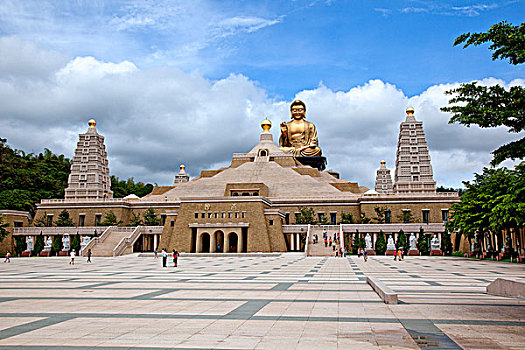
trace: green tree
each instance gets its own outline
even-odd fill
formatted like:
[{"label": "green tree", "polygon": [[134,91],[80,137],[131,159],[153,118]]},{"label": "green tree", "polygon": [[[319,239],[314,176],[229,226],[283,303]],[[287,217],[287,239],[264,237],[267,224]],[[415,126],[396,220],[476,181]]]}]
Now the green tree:
[{"label": "green tree", "polygon": [[357,254],[359,248],[363,248],[365,247],[365,243],[364,239],[357,229],[356,232],[354,235],[354,239],[352,243],[352,254]]},{"label": "green tree", "polygon": [[7,139],[0,139],[0,208],[29,211],[33,216],[36,209],[36,205],[41,199],[54,198],[63,198],[71,165],[70,160],[61,155],[54,155],[48,148],[37,156],[33,154],[25,154],[23,151],[10,148],[7,144]]},{"label": "green tree", "polygon": [[73,238],[71,241],[70,245],[70,249],[79,252],[81,247],[80,240],[80,235],[77,233]]},{"label": "green tree", "polygon": [[143,225],[143,221],[140,215],[141,214],[137,214],[132,211],[131,213],[131,217],[129,221],[129,226],[138,226]]},{"label": "green tree", "polygon": [[23,251],[24,251],[27,249],[26,238],[25,236],[15,236],[15,245],[14,249],[17,256],[21,255]]},{"label": "green tree", "polygon": [[376,217],[372,220],[374,220],[379,224],[384,224],[385,222],[385,212],[389,210],[389,208],[385,207],[375,207],[374,210],[376,214]]},{"label": "green tree", "polygon": [[407,238],[407,236],[402,229],[401,229],[398,234],[398,238],[396,244],[396,246],[398,249],[402,249],[406,252],[408,252],[409,246],[409,242]]},{"label": "green tree", "polygon": [[106,215],[103,222],[99,224],[101,225],[99,226],[115,226],[119,225],[123,223],[123,221],[119,220],[118,220],[116,216],[112,210],[110,210]]},{"label": "green tree", "polygon": [[376,253],[381,255],[385,254],[386,250],[386,241],[385,236],[382,230],[379,231],[381,232],[379,232],[375,246],[375,249]]},{"label": "green tree", "polygon": [[521,162],[512,170],[506,168],[492,169],[484,168],[482,174],[475,174],[473,182],[464,182],[466,189],[459,203],[454,204],[451,208],[450,218],[446,226],[449,231],[454,230],[461,233],[471,242],[476,231],[484,232],[488,231],[498,233],[506,229],[517,230],[525,225],[525,162]]},{"label": "green tree", "polygon": [[43,235],[41,234],[39,235],[38,235],[34,244],[33,250],[33,254],[35,255],[39,253],[43,250],[45,244]]},{"label": "green tree", "polygon": [[442,233],[441,238],[441,248],[442,252],[446,255],[451,255],[453,249],[452,245],[451,236],[449,232],[445,230],[446,231]]},{"label": "green tree", "polygon": [[318,223],[320,225],[327,225],[329,224],[328,219],[325,215],[323,215],[319,218]]},{"label": "green tree", "polygon": [[[441,107],[441,111],[453,113],[449,123],[458,123],[468,126],[475,124],[482,128],[489,128],[503,126],[508,127],[508,132],[517,134],[525,130],[525,89],[521,86],[514,86],[507,89],[499,85],[489,86],[480,86],[475,82],[461,84],[459,88],[450,90],[444,93],[453,96],[449,101],[449,106]],[[493,51],[492,59],[509,59],[510,64],[517,65],[525,62],[525,23],[515,26],[504,21],[494,25],[486,33],[468,33],[460,35],[455,41],[454,46],[464,44],[463,49],[471,45],[477,46],[486,43],[491,43],[488,49]],[[507,159],[523,159],[525,155],[525,136],[521,139],[501,146],[492,153],[494,157],[490,164],[494,166]]]},{"label": "green tree", "polygon": [[352,214],[350,213],[341,212],[341,224],[352,224],[354,223],[354,219]]},{"label": "green tree", "polygon": [[122,198],[128,195],[133,194],[137,195],[138,197],[142,197],[152,192],[154,186],[151,184],[145,184],[141,182],[135,183],[133,177],[126,180],[121,180],[117,177],[112,175],[111,178],[111,189],[115,198]]},{"label": "green tree", "polygon": [[156,226],[160,225],[160,220],[157,216],[153,208],[148,208],[145,212],[143,216],[144,221],[144,225],[149,226]]},{"label": "green tree", "polygon": [[57,221],[56,219],[55,225],[58,227],[69,227],[74,226],[73,221],[71,220],[69,212],[65,209],[63,210],[62,210],[58,216]]},{"label": "green tree", "polygon": [[52,252],[56,254],[61,251],[63,247],[62,240],[60,235],[55,235],[54,238],[52,248]]},{"label": "green tree", "polygon": [[296,220],[296,224],[317,224],[317,222],[314,209],[309,207],[303,207],[299,208],[300,212]]},{"label": "green tree", "polygon": [[2,215],[0,215],[0,242],[2,242],[9,233],[9,231],[5,228],[9,226],[9,223],[4,222],[4,216]]},{"label": "green tree", "polygon": [[410,210],[402,210],[401,215],[400,213],[397,217],[398,221],[399,221],[403,223],[413,223],[418,222],[418,221],[411,212]]},{"label": "green tree", "polygon": [[44,210],[43,214],[33,220],[33,226],[38,227],[45,227],[47,224],[46,220],[47,216],[47,212],[45,211]]},{"label": "green tree", "polygon": [[367,217],[366,218],[366,214],[362,212],[360,215],[359,219],[357,221],[358,224],[366,224],[370,223],[372,219]]},{"label": "green tree", "polygon": [[416,243],[419,251],[421,255],[429,255],[430,252],[428,244],[429,238],[430,240],[429,235],[425,234],[423,228],[420,228],[420,231],[419,236]]}]

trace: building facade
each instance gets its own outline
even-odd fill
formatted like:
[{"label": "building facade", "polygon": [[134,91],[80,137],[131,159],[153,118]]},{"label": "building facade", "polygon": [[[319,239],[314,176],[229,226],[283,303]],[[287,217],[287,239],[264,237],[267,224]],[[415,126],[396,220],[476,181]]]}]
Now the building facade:
[{"label": "building facade", "polygon": [[[230,166],[214,170],[203,170],[199,176],[190,180],[182,166],[172,186],[157,187],[149,194],[141,198],[131,196],[121,199],[112,198],[108,174],[107,161],[102,136],[96,131],[94,121],[86,133],[80,136],[65,199],[41,200],[35,217],[45,216],[49,224],[63,210],[67,210],[77,227],[96,227],[110,211],[125,225],[129,224],[132,217],[143,214],[150,208],[160,217],[160,226],[154,233],[146,230],[125,235],[124,229],[114,230],[113,235],[125,237],[136,249],[149,250],[165,248],[188,252],[278,252],[303,250],[306,239],[304,227],[297,224],[302,208],[312,208],[317,221],[330,225],[339,225],[350,213],[357,225],[365,219],[376,219],[378,209],[383,213],[385,224],[410,224],[416,232],[425,227],[433,233],[441,233],[444,229],[443,222],[447,220],[449,207],[459,200],[457,193],[437,193],[421,121],[417,122],[413,116],[413,111],[407,110],[407,119],[401,124],[396,164],[396,182],[393,186],[389,171],[383,163],[377,174],[385,177],[387,188],[375,191],[338,177],[338,173],[323,171],[301,164],[292,154],[284,152],[276,145],[266,120],[258,143],[248,152],[233,154]],[[355,232],[355,227],[341,225],[342,231]],[[100,228],[98,233],[90,235],[90,230],[82,230],[84,235],[96,236],[101,234]],[[96,195],[91,196],[83,189],[96,189]],[[84,153],[97,155],[85,162]],[[24,234],[31,234],[29,229]]]}]

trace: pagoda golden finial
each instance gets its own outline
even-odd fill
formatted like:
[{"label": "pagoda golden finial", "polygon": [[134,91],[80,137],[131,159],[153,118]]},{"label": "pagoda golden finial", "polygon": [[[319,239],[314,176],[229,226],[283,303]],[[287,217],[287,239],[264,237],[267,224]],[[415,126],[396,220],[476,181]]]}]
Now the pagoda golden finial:
[{"label": "pagoda golden finial", "polygon": [[88,122],[88,124],[90,128],[93,127],[93,129],[96,125],[96,121],[94,119],[90,119]]},{"label": "pagoda golden finial", "polygon": [[380,164],[383,166],[387,165],[386,164],[386,161],[385,160],[381,160]]},{"label": "pagoda golden finial", "polygon": [[261,122],[261,126],[263,130],[263,132],[268,133],[269,133],[272,125],[271,121],[266,118]]},{"label": "pagoda golden finial", "polygon": [[408,107],[406,110],[406,114],[409,115],[413,115],[415,111],[413,107]]}]

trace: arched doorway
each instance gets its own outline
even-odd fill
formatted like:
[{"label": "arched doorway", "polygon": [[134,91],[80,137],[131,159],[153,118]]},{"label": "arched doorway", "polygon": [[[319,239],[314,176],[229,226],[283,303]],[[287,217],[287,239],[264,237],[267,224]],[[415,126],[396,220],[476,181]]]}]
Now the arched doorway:
[{"label": "arched doorway", "polygon": [[219,230],[214,233],[215,237],[215,241],[216,247],[215,252],[224,252],[224,233],[221,231]]},{"label": "arched doorway", "polygon": [[238,237],[236,233],[234,232],[230,232],[229,235],[229,247],[228,252],[237,252],[238,250]]},{"label": "arched doorway", "polygon": [[209,253],[210,251],[210,235],[207,233],[202,233],[201,238],[201,252],[205,253]]}]

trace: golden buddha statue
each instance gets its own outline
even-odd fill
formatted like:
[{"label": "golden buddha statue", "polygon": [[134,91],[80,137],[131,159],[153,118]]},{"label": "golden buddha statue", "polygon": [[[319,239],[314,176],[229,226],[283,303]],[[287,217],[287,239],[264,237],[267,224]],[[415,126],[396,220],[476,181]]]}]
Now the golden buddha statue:
[{"label": "golden buddha statue", "polygon": [[279,141],[279,146],[282,151],[294,154],[295,157],[306,157],[321,156],[322,154],[321,148],[318,145],[318,141],[316,128],[314,124],[305,120],[306,108],[305,103],[299,100],[294,100],[291,105],[290,108],[292,120],[288,122],[281,122],[281,135]]}]

